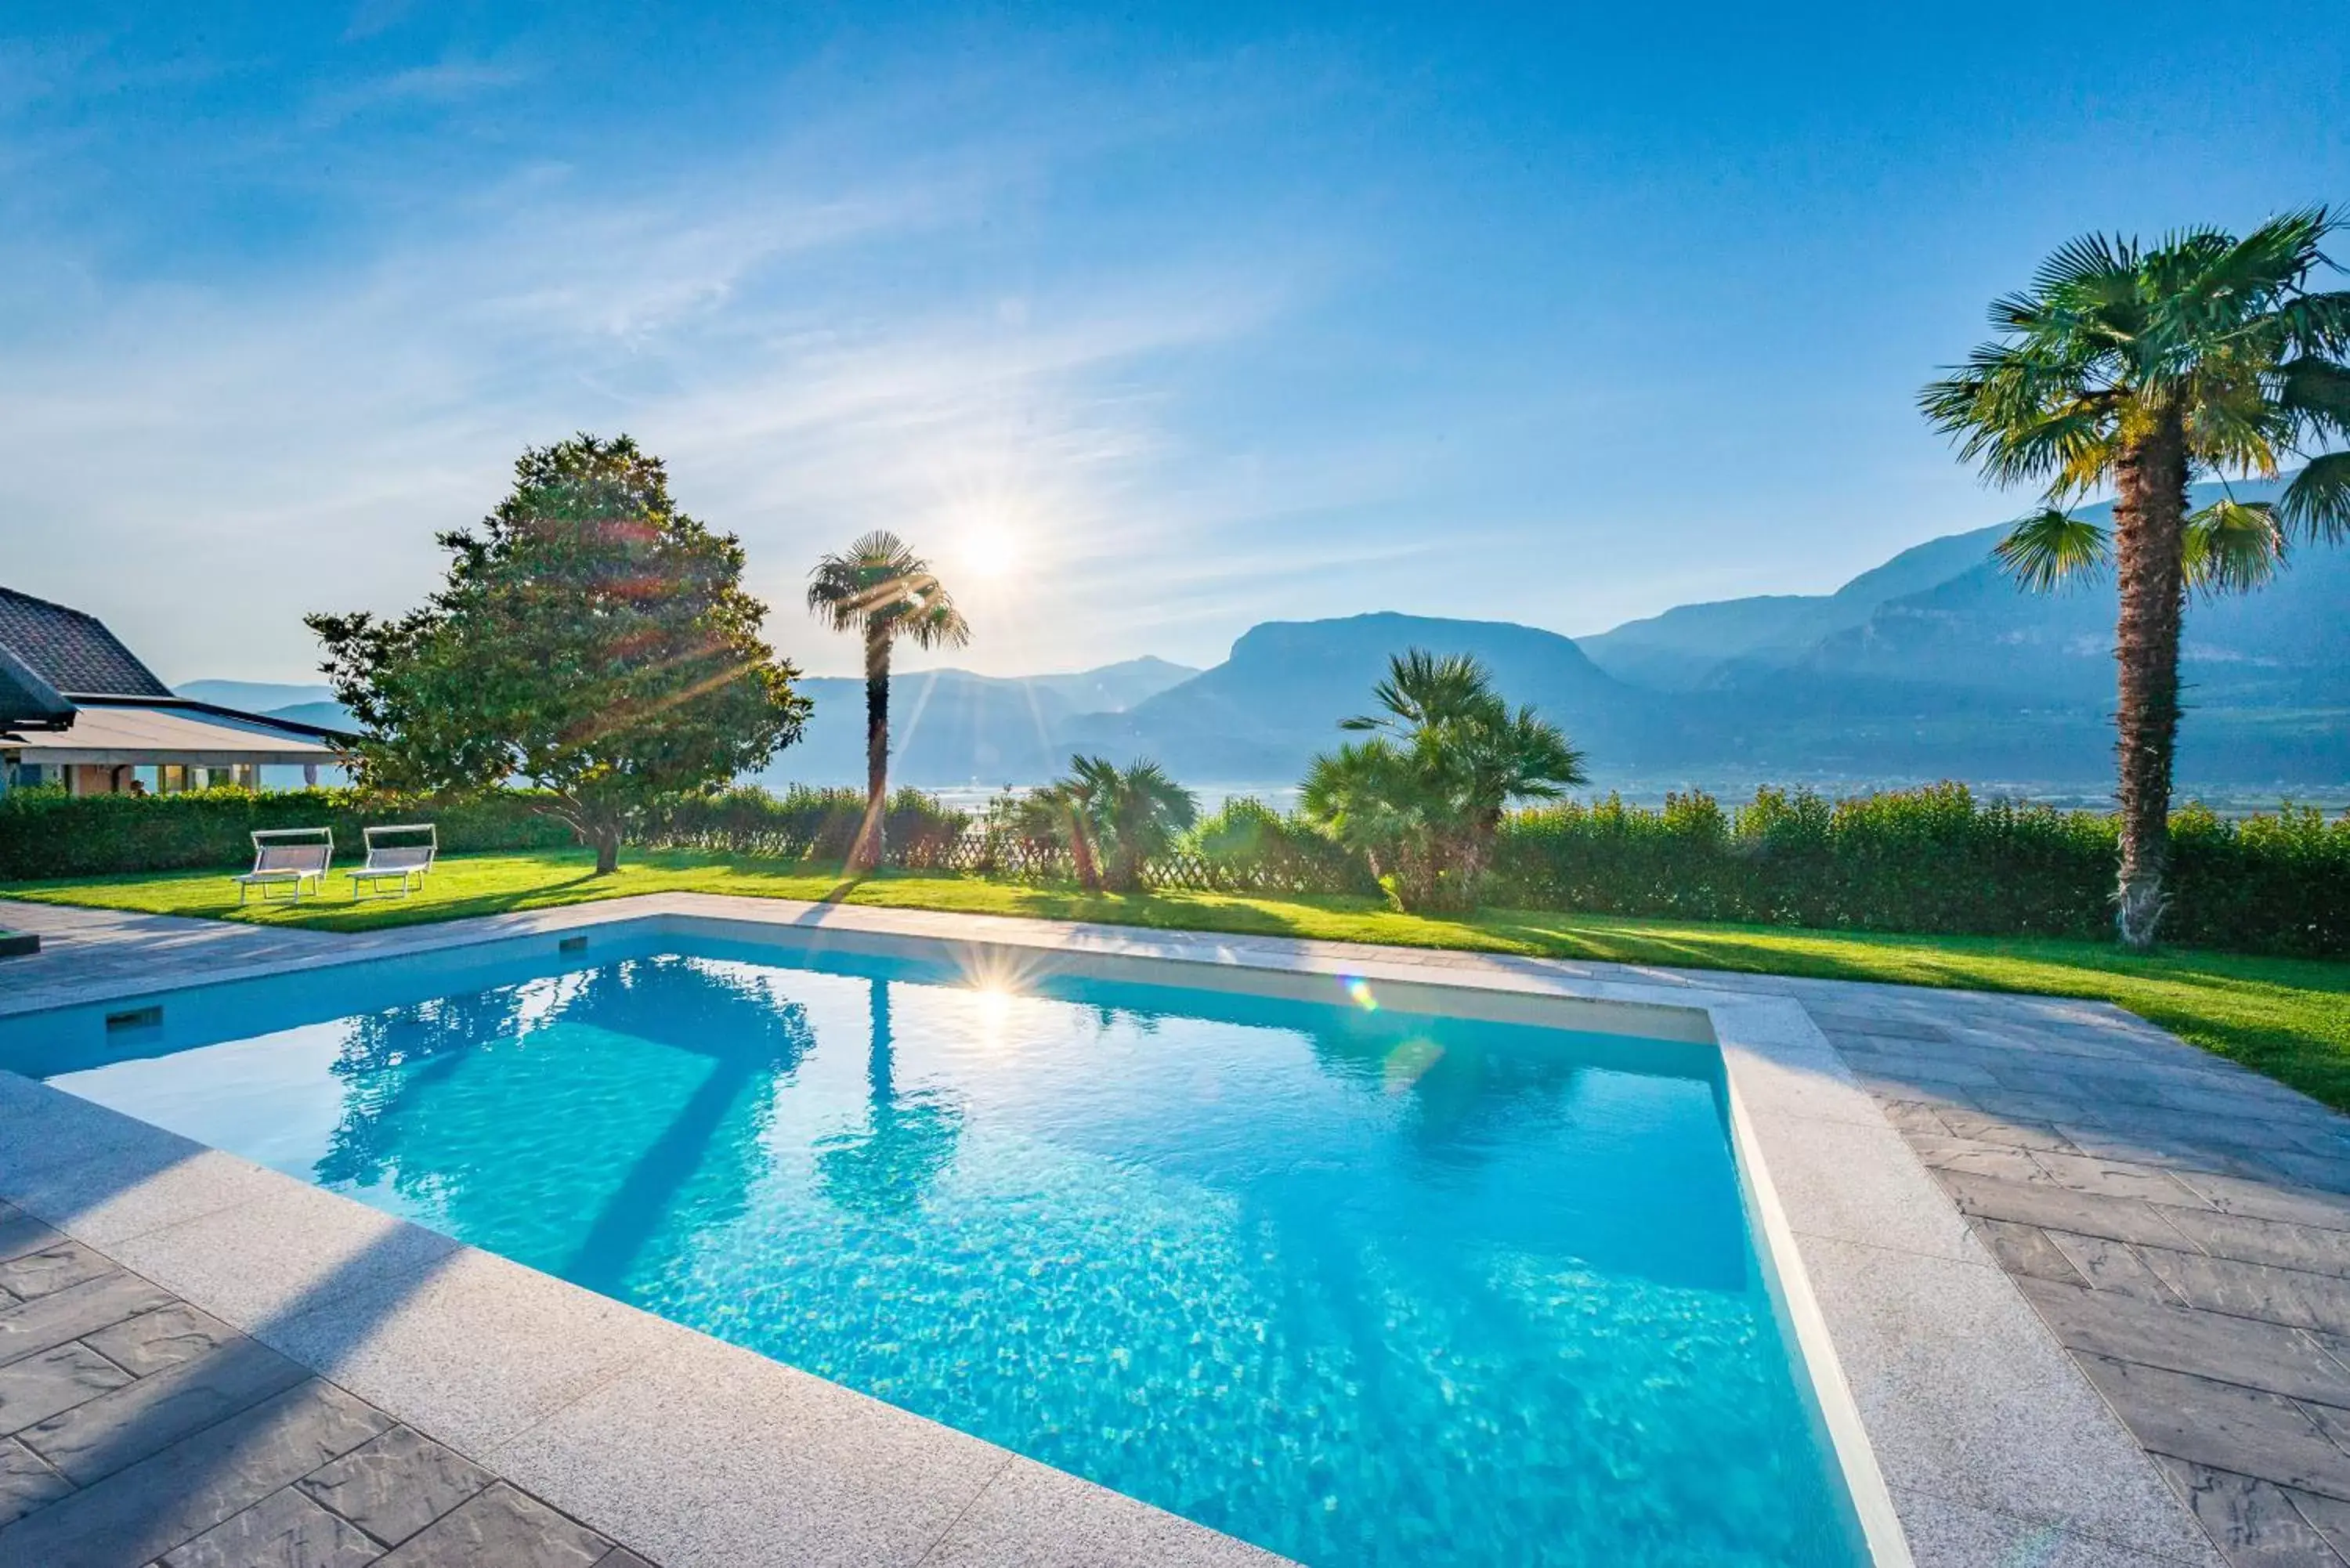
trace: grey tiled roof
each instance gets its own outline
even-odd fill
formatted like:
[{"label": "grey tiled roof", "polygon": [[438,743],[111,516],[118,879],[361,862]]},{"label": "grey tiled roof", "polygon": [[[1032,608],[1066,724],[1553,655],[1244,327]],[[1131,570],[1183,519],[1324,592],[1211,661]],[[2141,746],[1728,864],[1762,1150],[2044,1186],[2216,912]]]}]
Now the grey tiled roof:
[{"label": "grey tiled roof", "polygon": [[68,721],[75,711],[73,705],[10,650],[5,643],[0,643],[0,730],[13,724],[40,726]]},{"label": "grey tiled roof", "polygon": [[30,670],[66,695],[101,695],[169,698],[171,691],[95,618],[59,605],[0,587],[0,639]]}]

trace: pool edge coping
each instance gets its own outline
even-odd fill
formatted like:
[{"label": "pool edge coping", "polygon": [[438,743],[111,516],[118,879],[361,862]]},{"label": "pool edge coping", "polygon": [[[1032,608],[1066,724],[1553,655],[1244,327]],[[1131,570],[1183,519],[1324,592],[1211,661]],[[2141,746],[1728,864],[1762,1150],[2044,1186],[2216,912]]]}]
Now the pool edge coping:
[{"label": "pool edge coping", "polygon": [[[1849,1301],[1823,1302],[1814,1274],[1829,1274],[1830,1297],[1842,1297],[1856,1262],[1832,1243],[1866,1248],[1868,1272],[1916,1272],[1918,1261],[1970,1265],[1996,1276],[2011,1311],[1993,1311],[1990,1333],[2024,1358],[2054,1356],[2089,1400],[2058,1399],[2077,1437],[2032,1458],[2048,1475],[2048,1505],[2013,1512],[2093,1543],[2144,1552],[2151,1560],[2209,1563],[2209,1545],[2125,1430],[2062,1352],[1796,1000],[1659,976],[1653,981],[1592,978],[1556,961],[1445,950],[1397,949],[1273,936],[1254,937],[702,894],[652,894],[553,909],[411,926],[337,939],[335,948],[191,973],[120,977],[0,1001],[0,1016],[516,938],[650,926],[660,935],[732,925],[819,943],[827,935],[1040,949],[1076,961],[1090,956],[1370,978],[1545,1001],[1702,1013],[1721,1051],[1739,1164],[1752,1188],[1761,1246],[1874,1561],[1887,1568],[1915,1562],[1902,1498],[1996,1515],[2004,1480],[1922,1472],[1908,1445],[1887,1459],[1866,1409],[1879,1369],[1863,1368],[1858,1390],[1839,1345],[1856,1330]],[[2118,1440],[2151,1490],[2123,1501],[2145,1520],[2084,1520],[2060,1500],[2112,1477]],[[1856,1172],[1847,1147],[1835,1166],[1844,1213],[1799,1167],[1823,1127],[1861,1135],[1879,1169]],[[1890,1189],[1894,1208],[1854,1220],[1850,1200],[1872,1184]],[[1920,1279],[1914,1301],[1923,1322],[1934,1317],[1930,1282]],[[1917,1251],[1887,1240],[1907,1224],[1927,1239]],[[655,1318],[664,1328],[739,1355],[745,1352]],[[1941,1456],[1947,1468],[1986,1458],[1963,1446]],[[336,1194],[321,1194],[380,1220],[377,1211]],[[314,1193],[296,1178],[265,1175]]]}]

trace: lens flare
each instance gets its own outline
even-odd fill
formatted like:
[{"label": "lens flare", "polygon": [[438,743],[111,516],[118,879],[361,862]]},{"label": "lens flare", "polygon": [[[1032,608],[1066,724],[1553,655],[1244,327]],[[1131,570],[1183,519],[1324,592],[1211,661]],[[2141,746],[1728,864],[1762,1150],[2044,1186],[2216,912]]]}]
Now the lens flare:
[{"label": "lens flare", "polygon": [[1425,1038],[1414,1038],[1402,1043],[1388,1054],[1383,1064],[1384,1085],[1388,1094],[1399,1094],[1407,1090],[1437,1064],[1444,1053],[1440,1046]]},{"label": "lens flare", "polygon": [[1343,987],[1349,998],[1358,1006],[1367,1012],[1378,1011],[1378,1002],[1368,982],[1361,978],[1350,978],[1343,981]]}]

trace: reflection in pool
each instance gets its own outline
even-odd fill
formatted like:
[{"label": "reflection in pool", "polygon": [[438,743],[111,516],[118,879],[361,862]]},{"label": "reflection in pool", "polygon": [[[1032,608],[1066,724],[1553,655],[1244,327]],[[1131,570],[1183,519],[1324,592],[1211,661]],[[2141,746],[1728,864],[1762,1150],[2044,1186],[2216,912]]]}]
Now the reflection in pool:
[{"label": "reflection in pool", "polygon": [[[981,985],[940,966],[703,945],[397,1000],[288,979],[131,1060],[90,1052],[51,1066],[59,1085],[837,1381],[1315,1564],[1850,1564],[1860,1556],[1759,1274],[1727,1137],[1712,1049],[1409,1014],[1344,999],[1326,1004],[1062,978],[1024,992]],[[268,1032],[224,1040],[242,1016]]]}]

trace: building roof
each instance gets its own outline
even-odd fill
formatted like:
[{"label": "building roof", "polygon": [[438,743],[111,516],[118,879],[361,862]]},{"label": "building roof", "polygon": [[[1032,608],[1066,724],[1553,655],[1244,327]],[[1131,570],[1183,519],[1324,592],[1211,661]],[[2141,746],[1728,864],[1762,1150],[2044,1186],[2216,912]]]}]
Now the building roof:
[{"label": "building roof", "polygon": [[169,699],[172,691],[95,618],[82,612],[0,587],[0,646],[57,692],[68,697],[103,696]]},{"label": "building roof", "polygon": [[77,709],[48,682],[9,650],[5,644],[0,644],[0,732],[15,726],[31,728],[62,728],[71,723]]},{"label": "building roof", "polygon": [[108,703],[81,706],[70,730],[55,732],[20,732],[7,745],[24,763],[59,764],[143,765],[163,763],[200,765],[332,763],[347,760],[328,733],[311,727],[185,704],[154,705]]}]

